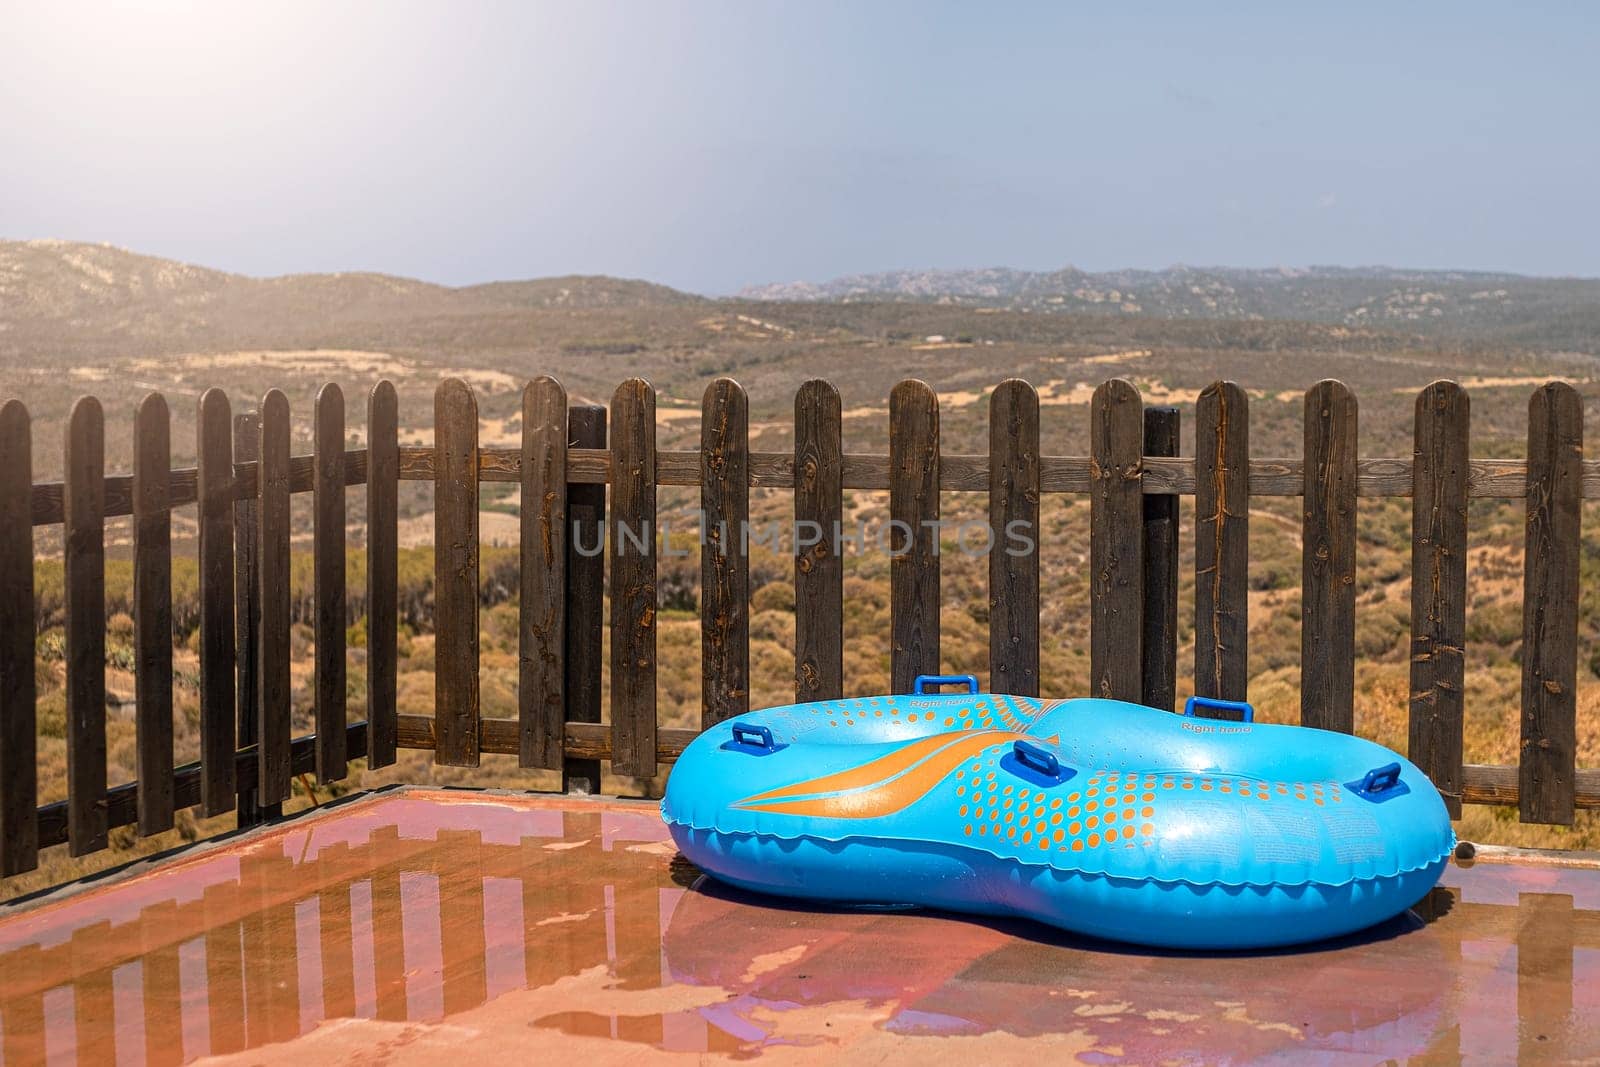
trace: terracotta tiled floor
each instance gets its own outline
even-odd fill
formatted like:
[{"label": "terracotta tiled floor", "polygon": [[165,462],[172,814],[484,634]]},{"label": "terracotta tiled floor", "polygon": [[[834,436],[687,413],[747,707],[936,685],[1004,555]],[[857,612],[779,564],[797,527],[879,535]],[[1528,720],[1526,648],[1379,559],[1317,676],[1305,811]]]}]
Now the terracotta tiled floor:
[{"label": "terracotta tiled floor", "polygon": [[1168,956],[1071,939],[1041,927],[918,913],[817,912],[721,890],[676,857],[652,804],[410,791],[379,795],[174,859],[138,876],[0,913],[0,1053],[4,1064],[172,1062],[244,1051],[243,1062],[462,1062],[498,1056],[504,1064],[631,1062],[669,1053],[798,1060],[1110,1062],[1558,1062],[1600,1060],[1600,870],[1488,862],[1448,870],[1445,885],[1419,911],[1351,942],[1271,955]]}]

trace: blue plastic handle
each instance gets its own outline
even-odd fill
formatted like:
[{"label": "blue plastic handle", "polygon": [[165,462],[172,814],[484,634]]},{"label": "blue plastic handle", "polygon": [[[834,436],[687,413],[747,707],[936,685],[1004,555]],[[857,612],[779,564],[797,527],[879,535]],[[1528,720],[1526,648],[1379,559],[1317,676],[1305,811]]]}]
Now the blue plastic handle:
[{"label": "blue plastic handle", "polygon": [[1363,778],[1359,791],[1368,794],[1376,794],[1389,791],[1399,784],[1401,769],[1400,763],[1396,762],[1369,771]]},{"label": "blue plastic handle", "polygon": [[968,694],[977,694],[980,690],[977,678],[969,673],[964,675],[919,675],[914,682],[914,694],[922,695],[927,692],[926,686],[938,686],[962,684],[966,685]]},{"label": "blue plastic handle", "polygon": [[758,725],[734,724],[732,728],[733,740],[738,744],[769,750],[774,750],[774,738],[769,727]]},{"label": "blue plastic handle", "polygon": [[1242,715],[1241,722],[1246,723],[1253,723],[1253,706],[1247,702],[1199,696],[1190,696],[1186,702],[1183,714],[1189,717],[1212,717],[1196,715],[1197,709],[1210,709],[1222,711],[1237,712]]},{"label": "blue plastic handle", "polygon": [[1024,740],[1014,741],[1013,752],[1018,761],[1050,777],[1059,778],[1061,771],[1059,759],[1055,754],[1044,748]]},{"label": "blue plastic handle", "polygon": [[1381,804],[1408,795],[1411,791],[1401,776],[1403,766],[1398,762],[1393,762],[1368,771],[1360,780],[1343,783],[1353,794],[1373,803]]}]

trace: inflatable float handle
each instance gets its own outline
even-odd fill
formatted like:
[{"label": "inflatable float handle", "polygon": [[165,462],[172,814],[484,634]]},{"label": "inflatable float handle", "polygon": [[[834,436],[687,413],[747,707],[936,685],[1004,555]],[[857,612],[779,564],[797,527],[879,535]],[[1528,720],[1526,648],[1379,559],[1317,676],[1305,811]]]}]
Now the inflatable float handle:
[{"label": "inflatable float handle", "polygon": [[977,678],[971,674],[963,675],[920,675],[915,678],[913,690],[914,694],[921,695],[927,693],[927,686],[939,687],[946,685],[966,685],[968,694],[977,694],[980,690]]},{"label": "inflatable float handle", "polygon": [[1017,761],[1053,778],[1060,778],[1061,769],[1058,757],[1053,753],[1035,744],[1022,740],[1014,741],[1013,752]]},{"label": "inflatable float handle", "polygon": [[1362,791],[1371,793],[1382,792],[1392,788],[1398,783],[1401,771],[1400,763],[1396,762],[1369,771],[1365,776],[1362,782]]},{"label": "inflatable float handle", "polygon": [[1253,723],[1253,706],[1247,702],[1200,696],[1190,696],[1186,702],[1183,715],[1189,717],[1203,717],[1196,714],[1197,709],[1209,709],[1239,713],[1243,723]]},{"label": "inflatable float handle", "polygon": [[1401,779],[1401,763],[1394,762],[1389,764],[1370,770],[1360,780],[1346,783],[1346,788],[1365,799],[1378,803],[1407,794],[1411,791]]},{"label": "inflatable float handle", "polygon": [[733,739],[736,744],[745,745],[771,751],[775,748],[773,735],[769,727],[758,725],[734,724],[732,728]]}]

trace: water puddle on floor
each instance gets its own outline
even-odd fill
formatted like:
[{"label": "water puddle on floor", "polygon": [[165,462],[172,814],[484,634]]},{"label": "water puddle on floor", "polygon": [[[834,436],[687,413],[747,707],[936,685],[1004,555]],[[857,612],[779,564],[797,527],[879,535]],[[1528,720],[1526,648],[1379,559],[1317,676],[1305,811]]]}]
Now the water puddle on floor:
[{"label": "water puddle on floor", "polygon": [[173,1064],[250,1050],[243,1061],[438,1061],[542,1051],[609,1060],[652,1050],[803,1061],[853,1055],[964,1063],[1045,1054],[1089,1063],[1301,1059],[1438,1063],[1600,1059],[1600,871],[1489,863],[1448,870],[1444,887],[1410,915],[1349,941],[1290,952],[1233,956],[1156,954],[1068,937],[1039,926],[909,912],[816,911],[721,889],[677,857],[652,805],[551,798],[508,798],[416,791],[365,798],[318,816],[169,860],[147,874],[0,915],[0,1064]]}]

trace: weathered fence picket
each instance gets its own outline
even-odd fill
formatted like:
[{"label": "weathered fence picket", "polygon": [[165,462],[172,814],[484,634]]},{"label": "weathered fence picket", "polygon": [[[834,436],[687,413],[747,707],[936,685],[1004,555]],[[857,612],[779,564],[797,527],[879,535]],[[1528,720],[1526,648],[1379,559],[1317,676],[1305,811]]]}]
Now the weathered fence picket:
[{"label": "weathered fence picket", "polygon": [[201,807],[206,815],[220,814],[236,805],[235,608],[233,529],[234,484],[231,407],[225,392],[209,388],[199,399],[197,421],[198,552],[200,596]]},{"label": "weathered fence picket", "polygon": [[9,400],[0,405],[0,453],[7,457],[0,464],[0,603],[6,606],[0,613],[0,876],[11,876],[36,868],[38,851],[36,698],[33,553],[30,416],[21,401]]},{"label": "weathered fence picket", "polygon": [[313,566],[314,598],[316,766],[318,782],[329,783],[345,777],[346,672],[345,481],[345,406],[342,390],[334,383],[323,386],[316,397],[314,413]]},{"label": "weathered fence picket", "polygon": [[519,677],[519,762],[522,767],[558,769],[562,766],[566,701],[567,495],[568,416],[566,391],[553,378],[539,377],[525,388],[522,399],[522,468],[520,530]]},{"label": "weathered fence picket", "polygon": [[1142,697],[1143,531],[1143,430],[1142,403],[1136,387],[1123,379],[1114,379],[1097,387],[1091,402],[1091,535],[1090,539],[1091,691],[1094,696],[1138,702]]},{"label": "weathered fence picket", "polygon": [[139,404],[133,425],[134,649],[136,720],[136,770],[138,786],[138,832],[145,837],[171,828],[174,822],[173,785],[174,754],[173,701],[173,638],[171,608],[171,547],[168,473],[171,466],[169,408],[160,394],[150,394]]},{"label": "weathered fence picket", "polygon": [[643,379],[629,379],[614,393],[611,417],[612,517],[608,532],[611,579],[611,759],[613,772],[621,776],[652,778],[657,770],[656,655],[657,602],[655,392]]},{"label": "weathered fence picket", "polygon": [[1410,700],[1408,753],[1413,762],[1429,774],[1455,818],[1461,813],[1466,622],[1467,478],[1470,441],[1470,408],[1466,393],[1455,382],[1439,381],[1422,390],[1416,402],[1413,507]]},{"label": "weathered fence picket", "polygon": [[261,623],[256,650],[257,765],[256,804],[266,806],[280,803],[290,796],[291,699],[290,644],[291,616],[291,508],[288,472],[291,449],[290,407],[284,394],[274,388],[263,397],[260,410],[257,479],[258,504],[257,604]]},{"label": "weathered fence picket", "polygon": [[1524,629],[1519,806],[1523,821],[1571,824],[1573,816],[1576,743],[1576,673],[1583,425],[1583,400],[1569,384],[1556,382],[1535,391],[1529,405],[1527,522],[1523,608]]},{"label": "weathered fence picket", "polygon": [[397,393],[392,383],[384,380],[373,387],[368,400],[368,444],[366,469],[367,629],[367,695],[368,765],[375,769],[395,763],[397,736],[398,487],[399,463]]},{"label": "weathered fence picket", "polygon": [[1354,732],[1355,588],[1357,401],[1343,383],[1326,379],[1307,392],[1304,407],[1304,438],[1305,442],[1302,589],[1302,666],[1301,689],[1302,722],[1309,726],[1349,733]]},{"label": "weathered fence picket", "polygon": [[[987,453],[950,454],[941,442],[938,398],[926,383],[905,380],[890,393],[888,455],[844,454],[839,391],[821,379],[796,393],[793,451],[751,451],[748,398],[730,378],[706,389],[698,450],[657,450],[654,390],[638,378],[622,383],[607,409],[572,406],[559,382],[540,377],[523,392],[520,448],[480,448],[476,396],[461,380],[436,389],[432,446],[399,445],[399,396],[386,381],[368,395],[366,448],[347,449],[343,392],[324,387],[310,419],[312,455],[293,456],[290,405],[276,389],[234,423],[227,394],[209,389],[198,403],[196,467],[171,469],[170,418],[162,397],[146,397],[135,414],[131,474],[105,475],[105,421],[97,401],[80,401],[68,422],[62,483],[32,484],[30,417],[18,401],[0,408],[0,874],[34,869],[39,847],[68,843],[76,855],[105,846],[109,829],[136,822],[142,835],[168,829],[178,808],[272,818],[299,773],[337,782],[353,758],[387,766],[399,747],[431,748],[439,764],[474,766],[483,752],[516,755],[523,766],[561,771],[563,789],[599,791],[603,760],[622,778],[653,778],[698,732],[659,726],[656,689],[657,493],[661,486],[698,486],[705,533],[701,555],[702,729],[749,707],[751,488],[794,491],[795,689],[799,700],[843,695],[844,581],[845,489],[889,492],[890,676],[896,692],[939,667],[941,492],[987,492],[990,689],[1028,695],[1040,693],[1040,562],[1039,545],[1042,492],[1090,496],[1090,667],[1092,692],[1169,708],[1176,697],[1177,497],[1195,497],[1195,690],[1204,696],[1248,697],[1249,510],[1253,496],[1303,498],[1302,720],[1308,725],[1353,730],[1356,506],[1360,497],[1411,497],[1413,522],[1409,751],[1459,813],[1461,803],[1516,804],[1524,821],[1571,822],[1575,808],[1600,808],[1600,769],[1576,768],[1577,618],[1581,500],[1600,497],[1600,463],[1582,460],[1582,398],[1564,383],[1541,388],[1530,401],[1528,461],[1471,459],[1467,393],[1453,382],[1434,382],[1417,397],[1413,457],[1360,460],[1355,397],[1340,382],[1321,382],[1306,394],[1304,459],[1251,458],[1247,394],[1235,383],[1214,383],[1197,400],[1193,458],[1180,455],[1177,411],[1144,407],[1131,382],[1105,382],[1091,402],[1089,457],[1041,455],[1039,395],[1026,381],[1003,381],[990,396]],[[1467,501],[1524,498],[1527,515],[1521,757],[1517,766],[1463,765]],[[522,488],[517,718],[483,718],[478,697],[480,483],[513,482]],[[37,806],[33,527],[61,524],[65,559],[69,798]],[[431,716],[397,714],[399,481],[434,482],[435,709]],[[131,514],[138,781],[106,787],[105,519]],[[173,768],[172,510],[198,503],[201,759]],[[290,677],[292,494],[313,494],[314,733],[293,737]],[[366,722],[346,723],[346,486],[366,484]],[[610,723],[601,686],[608,561],[610,604]]]},{"label": "weathered fence picket", "polygon": [[843,696],[843,561],[839,541],[843,525],[841,401],[837,389],[827,381],[815,379],[803,383],[795,398],[794,495],[795,528],[794,573],[796,612],[795,687],[797,701],[836,699]]},{"label": "weathered fence picket", "polygon": [[1248,677],[1248,575],[1250,478],[1248,399],[1243,389],[1233,382],[1218,382],[1202,391],[1197,401],[1194,491],[1196,522],[1195,545],[1195,692],[1201,696],[1232,700],[1245,700]]},{"label": "weathered fence picket", "polygon": [[1010,378],[996,388],[990,400],[989,571],[990,678],[992,691],[1038,697],[1040,690],[1040,580],[1039,467],[1040,435],[1038,394],[1028,382]]},{"label": "weathered fence picket", "polygon": [[440,384],[435,394],[435,572],[434,593],[436,641],[434,743],[435,760],[449,766],[478,766],[480,757],[479,674],[479,575],[478,552],[479,479],[478,408],[470,387],[456,378]]},{"label": "weathered fence picket", "polygon": [[941,455],[938,400],[933,390],[924,382],[909,379],[896,385],[890,395],[889,425],[890,563],[891,660],[890,686],[893,693],[910,693],[917,676],[940,674],[940,599],[939,539]]},{"label": "weathered fence picket", "polygon": [[104,570],[104,518],[103,514],[104,436],[103,412],[98,401],[88,396],[75,403],[68,423],[64,464],[64,522],[67,757],[70,853],[77,857],[106,847],[108,828],[105,811],[106,772],[106,694],[105,683],[106,617]]},{"label": "weathered fence picket", "polygon": [[748,415],[746,392],[732,379],[721,378],[709,385],[704,395],[701,430],[701,521],[703,525],[701,555],[702,729],[749,710],[749,564],[746,528],[749,520]]}]

